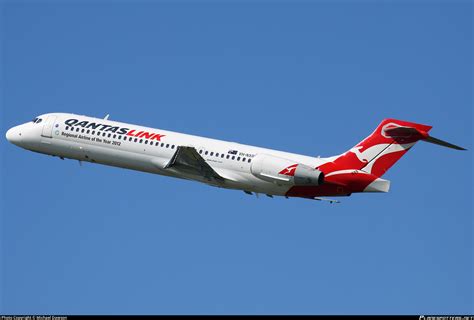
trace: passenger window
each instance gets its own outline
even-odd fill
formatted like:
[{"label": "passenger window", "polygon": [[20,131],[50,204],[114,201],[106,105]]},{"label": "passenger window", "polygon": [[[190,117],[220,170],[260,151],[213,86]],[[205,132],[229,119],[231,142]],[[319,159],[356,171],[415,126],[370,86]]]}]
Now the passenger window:
[{"label": "passenger window", "polygon": [[85,129],[81,129],[81,133],[84,133],[85,131]]},{"label": "passenger window", "polygon": [[113,136],[114,140],[115,139],[117,135],[115,133]]},{"label": "passenger window", "polygon": [[202,154],[202,150],[199,150],[199,154]]},{"label": "passenger window", "polygon": [[87,134],[91,133],[90,132],[89,128],[87,131]]},{"label": "passenger window", "polygon": [[69,128],[70,127],[66,126],[65,130],[69,130]]},{"label": "passenger window", "polygon": [[121,140],[121,135],[118,135],[118,139]]},{"label": "passenger window", "polygon": [[148,144],[148,140],[145,140],[145,144]]},{"label": "passenger window", "polygon": [[142,143],[143,141],[143,139],[141,139],[140,138],[139,143]]},{"label": "passenger window", "polygon": [[216,153],[216,157],[219,157],[219,153]]},{"label": "passenger window", "polygon": [[246,160],[246,158],[243,158],[242,161],[245,162]]},{"label": "passenger window", "polygon": [[172,144],[171,149],[174,149],[175,145],[173,145]]},{"label": "passenger window", "polygon": [[155,146],[159,146],[159,142],[157,142],[156,141]]},{"label": "passenger window", "polygon": [[225,155],[223,154],[221,154],[221,158],[224,158]]},{"label": "passenger window", "polygon": [[93,132],[90,134],[94,135],[95,133],[95,131],[91,131]]},{"label": "passenger window", "polygon": [[104,138],[106,135],[105,131],[102,135]]},{"label": "passenger window", "polygon": [[248,163],[252,162],[251,161],[250,157],[248,160]]},{"label": "passenger window", "polygon": [[214,152],[212,152],[211,151],[210,156],[213,156]]},{"label": "passenger window", "polygon": [[135,144],[138,140],[136,137],[134,140]]},{"label": "passenger window", "polygon": [[232,160],[235,160],[235,156],[232,156]]},{"label": "passenger window", "polygon": [[80,129],[78,128],[76,128],[76,132],[79,132]]},{"label": "passenger window", "polygon": [[226,159],[229,159],[230,157],[230,155],[228,155],[227,154]]},{"label": "passenger window", "polygon": [[205,155],[208,155],[208,151],[205,151]]},{"label": "passenger window", "polygon": [[169,144],[166,144],[166,148],[169,148]]},{"label": "passenger window", "polygon": [[109,133],[108,135],[109,139],[111,137],[111,133]]},{"label": "passenger window", "polygon": [[237,161],[240,161],[241,158],[239,157],[237,157]]},{"label": "passenger window", "polygon": [[164,147],[164,143],[161,143],[161,147]]}]

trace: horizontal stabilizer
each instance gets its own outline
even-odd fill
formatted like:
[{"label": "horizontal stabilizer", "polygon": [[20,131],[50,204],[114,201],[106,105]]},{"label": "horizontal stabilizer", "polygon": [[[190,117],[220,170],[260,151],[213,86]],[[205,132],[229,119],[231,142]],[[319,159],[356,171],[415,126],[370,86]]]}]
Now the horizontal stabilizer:
[{"label": "horizontal stabilizer", "polygon": [[390,127],[383,130],[386,135],[395,139],[405,139],[414,137],[421,138],[428,135],[426,131],[415,128],[413,127],[400,126],[396,127]]},{"label": "horizontal stabilizer", "polygon": [[411,127],[399,126],[401,127],[397,127],[389,128],[385,130],[385,134],[397,140],[410,139],[415,138],[427,142],[454,149],[459,150],[466,150],[466,149],[458,146],[439,139],[433,137],[429,135],[426,131]]},{"label": "horizontal stabilizer", "polygon": [[442,146],[458,150],[468,150],[466,149],[461,147],[447,142],[433,137],[432,136],[428,136],[424,141]]}]

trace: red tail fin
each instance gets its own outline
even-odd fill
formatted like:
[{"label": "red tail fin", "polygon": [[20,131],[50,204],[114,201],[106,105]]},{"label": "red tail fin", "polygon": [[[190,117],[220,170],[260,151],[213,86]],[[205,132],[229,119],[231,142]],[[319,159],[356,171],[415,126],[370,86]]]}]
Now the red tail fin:
[{"label": "red tail fin", "polygon": [[380,177],[397,161],[418,141],[429,137],[428,132],[432,127],[425,125],[393,119],[385,119],[379,125],[372,134],[344,154],[335,158],[332,162],[328,162],[318,168],[325,173],[342,170],[353,169],[363,170],[376,176]]}]

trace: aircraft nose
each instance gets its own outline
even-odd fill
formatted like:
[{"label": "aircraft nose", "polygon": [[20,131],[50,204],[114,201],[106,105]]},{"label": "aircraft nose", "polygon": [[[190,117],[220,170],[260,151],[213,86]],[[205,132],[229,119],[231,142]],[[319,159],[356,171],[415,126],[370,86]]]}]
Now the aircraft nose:
[{"label": "aircraft nose", "polygon": [[6,132],[6,137],[8,141],[14,144],[18,144],[20,143],[22,139],[22,135],[21,130],[17,127],[13,127]]}]

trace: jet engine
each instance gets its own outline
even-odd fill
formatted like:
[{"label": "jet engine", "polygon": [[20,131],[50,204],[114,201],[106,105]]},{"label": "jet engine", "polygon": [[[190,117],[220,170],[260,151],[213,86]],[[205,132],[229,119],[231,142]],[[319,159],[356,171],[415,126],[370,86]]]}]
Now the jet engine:
[{"label": "jet engine", "polygon": [[262,154],[259,154],[252,159],[251,168],[251,173],[260,179],[282,185],[309,186],[318,186],[324,183],[324,173],[307,165],[290,160],[274,156]]}]

